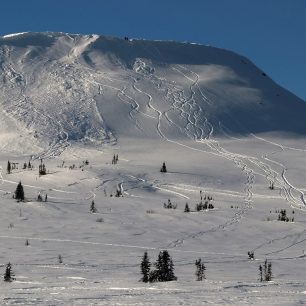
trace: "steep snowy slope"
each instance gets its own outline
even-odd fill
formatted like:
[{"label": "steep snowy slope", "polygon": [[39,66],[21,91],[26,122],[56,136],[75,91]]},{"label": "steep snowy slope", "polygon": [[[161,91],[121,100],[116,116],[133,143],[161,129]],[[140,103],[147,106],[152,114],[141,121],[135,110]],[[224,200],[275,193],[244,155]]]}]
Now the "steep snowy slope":
[{"label": "steep snowy slope", "polygon": [[116,141],[117,137],[143,137],[171,139],[183,139],[188,138],[200,140],[213,136],[279,131],[301,134],[306,134],[306,104],[292,94],[275,84],[272,80],[245,58],[231,52],[211,47],[185,43],[136,40],[129,40],[93,35],[82,36],[59,33],[21,33],[0,38],[0,107],[5,115],[16,121],[23,132],[32,136],[29,141],[34,143],[38,141],[45,148],[51,147],[46,155],[58,154],[73,141],[91,142],[97,144]]}]

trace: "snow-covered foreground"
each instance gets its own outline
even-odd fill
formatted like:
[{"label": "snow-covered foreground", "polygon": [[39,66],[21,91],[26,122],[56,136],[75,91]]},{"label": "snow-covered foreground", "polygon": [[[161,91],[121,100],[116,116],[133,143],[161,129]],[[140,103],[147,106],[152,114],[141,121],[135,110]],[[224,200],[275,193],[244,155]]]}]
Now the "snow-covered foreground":
[{"label": "snow-covered foreground", "polygon": [[[33,161],[35,168],[31,170],[13,170],[12,174],[6,174],[7,155],[1,157],[1,235],[1,261],[3,273],[5,263],[11,262],[17,279],[11,283],[3,282],[0,288],[2,305],[22,304],[27,305],[183,305],[220,304],[293,305],[306,303],[305,273],[306,217],[304,198],[305,164],[306,148],[302,140],[284,139],[267,135],[238,139],[223,139],[198,143],[189,141],[176,143],[159,140],[154,141],[123,139],[115,146],[109,146],[99,150],[76,146],[69,147],[60,157],[45,161],[48,172],[46,176],[38,176],[38,160]],[[160,250],[168,250],[173,259],[178,280],[174,282],[146,284],[139,282],[141,257],[146,249],[153,263]],[[273,264],[273,282],[259,282],[258,266],[267,258]],[[200,192],[213,197],[214,210],[195,212],[195,204],[200,201]],[[195,261],[201,257],[207,268],[205,281],[199,282],[195,280]],[[11,198],[19,179],[24,186],[27,201],[19,204]],[[294,222],[279,222],[275,210],[286,209],[289,217],[294,217]],[[10,156],[11,162],[22,164],[28,160],[29,156]],[[169,199],[177,205],[177,209],[165,209],[162,204]],[[121,187],[125,196],[117,198],[109,196]],[[48,202],[36,202],[37,194],[48,195]],[[168,173],[159,173],[162,161],[166,161]],[[98,210],[95,214],[88,212],[93,199]],[[110,164],[114,153],[119,155],[119,163],[115,165]],[[255,251],[255,261],[248,259],[247,251]],[[183,212],[187,201],[192,211],[188,213]],[[268,189],[270,179],[275,183],[275,190]],[[89,165],[79,168],[87,158]],[[59,263],[57,255],[62,255],[63,263]],[[74,163],[75,169],[69,169]],[[27,238],[30,245],[25,245]]]}]

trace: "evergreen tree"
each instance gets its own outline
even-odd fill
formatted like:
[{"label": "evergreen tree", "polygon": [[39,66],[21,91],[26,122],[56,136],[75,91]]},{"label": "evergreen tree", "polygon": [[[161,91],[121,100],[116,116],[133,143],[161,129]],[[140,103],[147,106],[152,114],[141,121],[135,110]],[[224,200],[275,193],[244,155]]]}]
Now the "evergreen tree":
[{"label": "evergreen tree", "polygon": [[268,263],[267,272],[265,279],[267,281],[271,281],[272,279],[272,263],[270,263],[272,262]]},{"label": "evergreen tree", "polygon": [[147,283],[149,280],[150,270],[151,264],[149,260],[147,250],[144,254],[141,264],[141,272],[142,276],[141,281]]},{"label": "evergreen tree", "polygon": [[188,203],[186,203],[185,207],[184,212],[190,212],[190,209]]},{"label": "evergreen tree", "polygon": [[20,181],[17,186],[15,193],[15,199],[20,201],[24,201],[24,192],[23,187],[21,183],[21,181]]},{"label": "evergreen tree", "polygon": [[267,259],[266,259],[263,266],[261,264],[259,267],[259,271],[260,281],[271,281],[272,279],[272,263],[267,261]]},{"label": "evergreen tree", "polygon": [[7,173],[10,174],[11,172],[11,165],[10,161],[8,161],[7,166]]},{"label": "evergreen tree", "polygon": [[160,172],[165,173],[167,172],[167,170],[165,162],[163,162],[163,164],[160,170]]},{"label": "evergreen tree", "polygon": [[46,168],[44,163],[43,165],[43,160],[41,160],[41,164],[39,166],[39,175],[46,175],[47,171],[46,173]]},{"label": "evergreen tree", "polygon": [[163,251],[161,251],[158,256],[158,258],[155,264],[156,270],[155,270],[150,273],[149,280],[151,282],[156,282],[156,281],[160,282],[177,280],[177,278],[174,274],[174,267],[173,262],[167,250]]},{"label": "evergreen tree", "polygon": [[91,213],[96,213],[97,211],[97,209],[96,209],[94,201],[92,199],[90,210]]},{"label": "evergreen tree", "polygon": [[195,266],[196,264],[196,270],[195,274],[197,278],[197,281],[201,281],[206,278],[205,276],[205,272],[206,268],[204,264],[204,262],[203,264],[200,257],[197,261],[196,259]]},{"label": "evergreen tree", "polygon": [[14,275],[13,271],[12,273],[12,268],[10,263],[9,262],[6,266],[4,277],[4,281],[9,282],[13,282],[11,281],[15,280]]},{"label": "evergreen tree", "polygon": [[263,269],[261,264],[259,267],[259,272],[260,282],[264,281],[263,280]]}]

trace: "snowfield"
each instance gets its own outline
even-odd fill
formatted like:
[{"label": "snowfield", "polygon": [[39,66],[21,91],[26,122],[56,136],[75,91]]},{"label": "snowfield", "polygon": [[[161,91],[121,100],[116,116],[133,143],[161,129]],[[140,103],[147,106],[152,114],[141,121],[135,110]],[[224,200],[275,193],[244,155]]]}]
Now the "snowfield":
[{"label": "snowfield", "polygon": [[[0,261],[3,274],[7,263],[11,263],[16,279],[12,283],[2,282],[0,287],[1,305],[297,305],[306,303],[306,229],[305,166],[306,106],[304,102],[276,84],[264,73],[245,58],[228,51],[206,46],[184,43],[120,39],[95,35],[81,35],[58,33],[22,33],[0,37],[0,194],[1,198],[0,231],[1,250]],[[147,250],[152,264],[161,250],[167,250],[173,259],[177,281],[160,283],[140,283],[140,261]],[[266,259],[271,260],[273,277],[269,282],[259,282],[259,267]],[[196,281],[194,263],[200,257],[206,266],[205,281]],[[212,196],[214,209],[195,211],[202,197]],[[17,202],[12,196],[19,181],[23,184],[26,202]],[[280,209],[286,209],[290,222],[277,221]],[[38,176],[38,168],[42,158],[48,175]],[[163,208],[168,199],[177,206],[176,210]],[[7,160],[19,166],[7,174]],[[89,211],[93,200],[97,209],[96,214]],[[114,153],[120,158],[117,164],[111,164]],[[22,166],[30,161],[35,167],[31,170]],[[159,172],[163,162],[167,165],[167,173]],[[255,260],[248,259],[248,251],[254,251]],[[39,194],[47,197],[47,201],[36,201]],[[192,212],[183,212],[187,202]],[[118,189],[123,197],[114,197]]]}]

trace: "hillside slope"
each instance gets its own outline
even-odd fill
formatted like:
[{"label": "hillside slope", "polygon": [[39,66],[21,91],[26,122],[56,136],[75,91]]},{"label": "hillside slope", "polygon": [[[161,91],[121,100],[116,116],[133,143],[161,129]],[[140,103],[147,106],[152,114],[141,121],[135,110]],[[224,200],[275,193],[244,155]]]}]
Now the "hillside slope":
[{"label": "hillside slope", "polygon": [[98,144],[115,142],[120,137],[142,137],[172,139],[180,139],[189,138],[199,140],[214,136],[280,131],[302,135],[306,134],[306,104],[301,100],[275,83],[247,59],[232,52],[207,46],[185,43],[120,39],[95,35],[73,35],[61,33],[23,33],[0,37],[0,107],[3,111],[1,115],[3,120],[8,117],[20,127],[19,133],[29,134],[31,146],[36,142],[46,148],[51,147],[49,155],[58,154],[73,141]]}]

